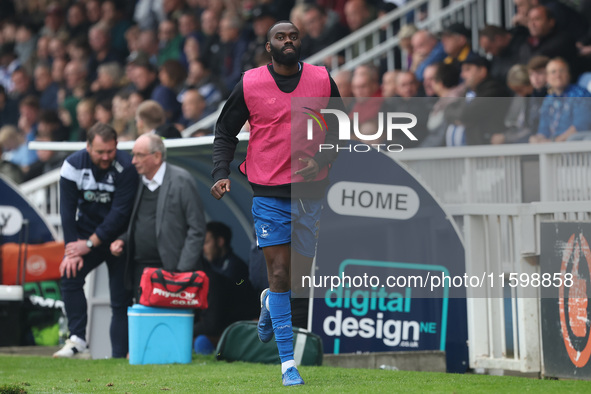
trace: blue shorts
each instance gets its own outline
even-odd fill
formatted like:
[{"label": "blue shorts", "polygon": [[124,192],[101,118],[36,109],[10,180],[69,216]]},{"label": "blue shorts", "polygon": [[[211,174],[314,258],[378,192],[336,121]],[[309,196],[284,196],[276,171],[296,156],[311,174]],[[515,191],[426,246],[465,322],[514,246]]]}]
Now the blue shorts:
[{"label": "blue shorts", "polygon": [[306,257],[314,257],[316,252],[320,215],[322,207],[322,199],[294,199],[270,197],[254,197],[252,211],[258,247],[264,247],[291,243],[292,248],[298,253]]}]

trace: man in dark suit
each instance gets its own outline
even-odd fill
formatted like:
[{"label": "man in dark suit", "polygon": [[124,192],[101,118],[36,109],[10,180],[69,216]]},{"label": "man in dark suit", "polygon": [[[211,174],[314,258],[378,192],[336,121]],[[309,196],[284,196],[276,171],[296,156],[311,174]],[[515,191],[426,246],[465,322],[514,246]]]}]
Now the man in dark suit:
[{"label": "man in dark suit", "polygon": [[182,272],[193,271],[197,269],[199,257],[202,250],[205,233],[205,222],[202,204],[198,194],[195,180],[186,170],[165,162],[166,158],[166,150],[161,138],[154,134],[144,134],[137,139],[132,150],[133,163],[141,177],[127,232],[111,244],[111,252],[116,256],[121,254],[126,246],[127,256],[125,275],[127,286],[131,286],[137,292],[143,269],[147,267],[160,267],[170,271]]}]

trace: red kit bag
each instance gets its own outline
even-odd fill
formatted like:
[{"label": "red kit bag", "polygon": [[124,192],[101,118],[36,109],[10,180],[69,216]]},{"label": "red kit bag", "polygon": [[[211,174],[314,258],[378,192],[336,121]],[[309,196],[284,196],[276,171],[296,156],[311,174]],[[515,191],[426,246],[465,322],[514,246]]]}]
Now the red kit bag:
[{"label": "red kit bag", "polygon": [[207,301],[209,285],[209,279],[203,271],[183,272],[176,273],[170,272],[160,268],[145,268],[142,274],[140,285],[141,289],[140,304],[153,307],[205,309],[209,306]]}]

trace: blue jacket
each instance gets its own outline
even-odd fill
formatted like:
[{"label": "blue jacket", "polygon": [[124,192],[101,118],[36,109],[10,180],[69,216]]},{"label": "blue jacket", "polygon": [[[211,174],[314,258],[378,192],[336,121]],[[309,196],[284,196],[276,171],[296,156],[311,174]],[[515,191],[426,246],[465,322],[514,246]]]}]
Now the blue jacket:
[{"label": "blue jacket", "polygon": [[438,63],[443,61],[447,56],[444,50],[441,42],[439,42],[433,49],[425,59],[418,65],[416,70],[415,75],[418,81],[423,81],[423,74],[426,67],[432,64]]},{"label": "blue jacket", "polygon": [[547,138],[552,140],[566,131],[570,126],[574,125],[577,131],[591,131],[591,98],[591,93],[578,85],[570,84],[560,96],[553,94],[548,94],[542,104],[540,111],[540,120],[538,128],[538,134],[542,134]]},{"label": "blue jacket", "polygon": [[83,149],[70,155],[64,162],[61,169],[60,188],[60,211],[64,235],[64,239],[66,243],[81,239],[87,239],[94,232],[103,243],[109,243],[126,230],[131,213],[139,177],[128,153],[117,150],[116,157],[111,166],[106,170],[101,170],[93,164],[87,150]]}]

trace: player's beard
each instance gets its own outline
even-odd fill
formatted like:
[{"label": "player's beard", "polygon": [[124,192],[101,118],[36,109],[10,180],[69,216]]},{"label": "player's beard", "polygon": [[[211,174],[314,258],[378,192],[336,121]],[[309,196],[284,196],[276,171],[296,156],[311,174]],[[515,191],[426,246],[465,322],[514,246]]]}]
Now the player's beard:
[{"label": "player's beard", "polygon": [[271,44],[271,55],[274,60],[278,63],[287,66],[293,66],[298,62],[300,57],[301,47],[297,47],[293,45],[286,45],[292,48],[295,50],[293,52],[289,52],[285,53],[283,50],[287,47],[286,46],[281,47],[282,48],[275,47]]}]

